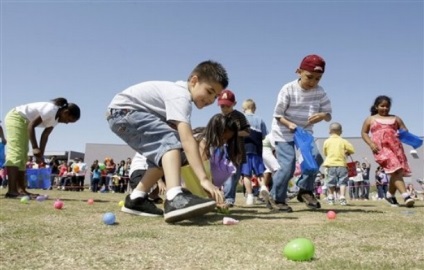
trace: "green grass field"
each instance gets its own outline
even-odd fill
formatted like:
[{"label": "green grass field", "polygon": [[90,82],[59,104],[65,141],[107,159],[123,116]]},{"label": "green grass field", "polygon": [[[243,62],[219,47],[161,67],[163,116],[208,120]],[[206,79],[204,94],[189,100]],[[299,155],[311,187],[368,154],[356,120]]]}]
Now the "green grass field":
[{"label": "green grass field", "polygon": [[[211,213],[195,219],[173,224],[164,223],[163,218],[150,218],[134,216],[120,212],[119,201],[124,199],[125,194],[99,193],[32,190],[50,196],[47,201],[39,202],[32,200],[27,204],[14,199],[4,199],[5,190],[0,190],[0,269],[327,269],[424,269],[424,203],[418,200],[414,208],[393,208],[383,201],[355,201],[344,207],[338,206],[331,207],[322,201],[323,208],[315,211],[308,210],[303,203],[293,200],[289,203],[294,209],[293,213],[272,213],[261,204],[245,208],[243,195],[238,193],[238,203],[229,216],[241,221],[235,225],[222,225],[223,214]],[[299,237],[309,238],[315,245],[315,255],[312,261],[294,262],[282,257],[282,250],[289,241]],[[116,224],[111,226],[103,224],[102,217],[105,212],[115,212]],[[56,198],[63,200],[65,207],[61,210],[54,209],[53,205]],[[336,220],[328,220],[325,215],[329,209],[337,211]],[[86,204],[89,197],[95,200],[93,205]]]}]

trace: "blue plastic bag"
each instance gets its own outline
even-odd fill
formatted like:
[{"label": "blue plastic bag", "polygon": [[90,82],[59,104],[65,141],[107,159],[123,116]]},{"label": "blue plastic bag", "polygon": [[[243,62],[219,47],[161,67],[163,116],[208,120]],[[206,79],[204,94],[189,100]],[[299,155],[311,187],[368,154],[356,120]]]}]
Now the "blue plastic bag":
[{"label": "blue plastic bag", "polygon": [[303,174],[314,174],[319,171],[319,167],[312,153],[313,146],[314,140],[313,136],[302,128],[297,126],[294,133],[294,142],[297,148],[299,149],[302,156],[302,160],[300,164],[301,170]]},{"label": "blue plastic bag", "polygon": [[399,138],[402,143],[412,146],[415,149],[419,148],[423,143],[423,140],[417,136],[403,129],[399,129],[398,134],[399,134]]},{"label": "blue plastic bag", "polygon": [[5,146],[1,141],[0,144],[0,167],[4,167],[3,166],[5,162]]}]

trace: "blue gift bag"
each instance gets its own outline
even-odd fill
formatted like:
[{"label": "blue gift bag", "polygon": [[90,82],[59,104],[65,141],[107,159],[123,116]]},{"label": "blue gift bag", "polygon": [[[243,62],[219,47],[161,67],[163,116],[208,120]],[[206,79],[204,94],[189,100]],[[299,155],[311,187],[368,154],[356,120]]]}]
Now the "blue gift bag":
[{"label": "blue gift bag", "polygon": [[319,168],[317,163],[312,153],[313,146],[314,140],[313,136],[302,128],[297,126],[294,133],[294,142],[297,148],[299,149],[303,159],[300,164],[301,170],[303,174],[313,174],[318,172]]},{"label": "blue gift bag", "polygon": [[26,173],[28,188],[33,189],[49,189],[51,185],[51,172],[50,168],[41,168],[39,169],[26,169]]},{"label": "blue gift bag", "polygon": [[415,149],[419,148],[423,143],[423,140],[417,136],[403,129],[399,129],[398,133],[400,141],[403,143],[411,146]]},{"label": "blue gift bag", "polygon": [[0,146],[0,167],[4,167],[3,166],[5,162],[5,146],[1,141]]}]

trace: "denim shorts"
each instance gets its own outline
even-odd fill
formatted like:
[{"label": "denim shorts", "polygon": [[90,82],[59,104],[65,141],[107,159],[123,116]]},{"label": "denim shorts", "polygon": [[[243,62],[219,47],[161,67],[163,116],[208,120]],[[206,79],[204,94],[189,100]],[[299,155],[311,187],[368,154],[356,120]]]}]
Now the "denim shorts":
[{"label": "denim shorts", "polygon": [[178,132],[169,125],[165,119],[149,112],[129,110],[125,109],[109,109],[108,113],[107,120],[112,131],[133,149],[147,158],[147,162],[149,166],[157,167],[161,167],[161,160],[163,155],[168,151],[175,149],[182,149],[182,144],[181,144]]},{"label": "denim shorts", "polygon": [[327,167],[327,172],[326,183],[327,187],[334,187],[344,185],[346,186],[348,182],[348,172],[347,167],[339,166],[335,166],[337,167]]}]

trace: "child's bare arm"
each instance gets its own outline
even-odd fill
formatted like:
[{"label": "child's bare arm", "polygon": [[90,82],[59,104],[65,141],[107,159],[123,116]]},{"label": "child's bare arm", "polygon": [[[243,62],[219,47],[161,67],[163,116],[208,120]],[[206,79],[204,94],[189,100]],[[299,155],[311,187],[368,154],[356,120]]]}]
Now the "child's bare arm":
[{"label": "child's bare arm", "polygon": [[212,184],[211,180],[207,177],[199,151],[198,145],[196,141],[193,136],[192,131],[190,124],[183,122],[179,122],[176,124],[183,148],[189,163],[199,180],[203,188],[218,202],[223,202],[223,196],[219,189]]},{"label": "child's bare arm", "polygon": [[369,146],[374,153],[378,152],[379,149],[378,148],[371,139],[368,134],[369,134],[372,117],[368,117],[364,122],[362,127],[361,134],[361,135],[363,139]]}]

